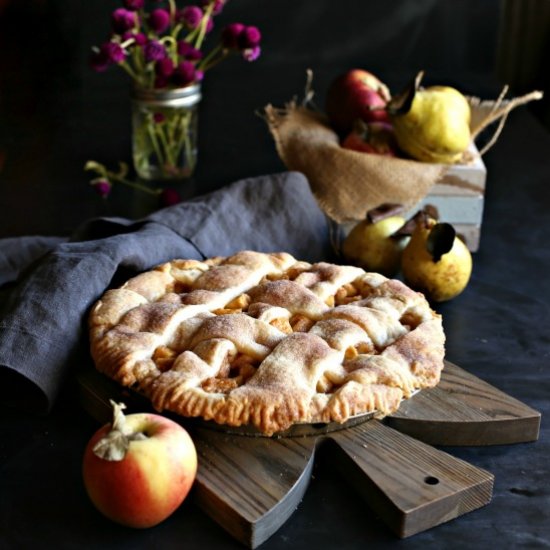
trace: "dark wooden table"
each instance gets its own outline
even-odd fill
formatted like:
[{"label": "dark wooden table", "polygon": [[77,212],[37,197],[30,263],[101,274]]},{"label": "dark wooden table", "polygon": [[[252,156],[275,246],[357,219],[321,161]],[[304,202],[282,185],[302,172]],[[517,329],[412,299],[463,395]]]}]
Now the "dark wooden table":
[{"label": "dark wooden table", "polygon": [[[485,157],[488,179],[480,249],[474,256],[473,278],[464,294],[440,307],[447,336],[447,359],[543,413],[539,442],[506,446],[445,448],[448,452],[496,475],[493,499],[488,506],[401,542],[390,532],[320,451],[309,490],[293,516],[262,548],[451,548],[544,548],[550,546],[550,435],[546,418],[550,411],[550,280],[546,275],[550,264],[550,133],[525,109],[512,113],[496,146]],[[116,190],[108,201],[102,201],[89,187],[82,167],[88,158],[115,165],[118,160],[129,160],[129,109],[126,80],[119,74],[91,74],[85,66],[89,46],[102,38],[103,19],[98,19],[99,8],[80,2],[36,2],[0,3],[2,91],[0,114],[0,237],[31,235],[68,235],[81,223],[95,215],[139,217],[157,205],[126,189]],[[241,547],[189,499],[169,520],[152,530],[135,531],[116,526],[99,516],[85,495],[80,472],[83,448],[97,425],[75,399],[73,380],[69,380],[51,414],[39,417],[17,410],[0,407],[0,548],[42,547],[46,542],[59,548],[236,548]],[[307,67],[314,69],[319,104],[333,74],[354,64],[370,65],[362,51],[373,53],[372,43],[344,41],[343,15],[323,1],[311,12],[295,3],[281,2],[279,7],[289,18],[286,30],[271,22],[277,17],[265,2],[257,14],[251,1],[227,6],[227,17],[255,22],[266,29],[264,64],[250,65],[233,61],[221,67],[205,81],[200,126],[200,160],[195,179],[179,191],[190,196],[222,187],[236,179],[283,170],[263,121],[253,113],[269,102],[280,105],[302,91]],[[477,57],[463,43],[460,57],[446,57],[424,33],[420,38],[401,49],[390,40],[387,66],[379,56],[371,63],[394,87],[402,84],[419,65],[479,96],[493,97],[500,87],[488,75],[493,59],[485,48]],[[488,19],[496,14],[498,2],[468,3],[480,10],[469,14],[475,41],[495,39],[495,27]],[[401,25],[419,18],[441,23],[446,18],[428,2],[421,2],[416,14],[403,15]],[[352,14],[349,31],[357,37],[363,28],[357,21],[361,2],[347,2]],[[15,15],[24,16],[31,32],[27,43],[13,25]],[[448,22],[439,31],[454,37],[452,2],[445,3]],[[380,27],[364,22],[365,28],[381,43],[387,34],[376,32]],[[377,3],[372,6],[376,17],[389,16]],[[53,37],[47,33],[41,22],[56,30]],[[414,3],[402,2],[404,12]],[[440,50],[451,50],[445,40]]]}]

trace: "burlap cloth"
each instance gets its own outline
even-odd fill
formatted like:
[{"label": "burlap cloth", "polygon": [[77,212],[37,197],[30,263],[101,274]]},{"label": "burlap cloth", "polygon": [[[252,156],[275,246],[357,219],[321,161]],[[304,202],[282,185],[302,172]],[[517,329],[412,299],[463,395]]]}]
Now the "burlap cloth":
[{"label": "burlap cloth", "polygon": [[[292,100],[283,108],[276,108],[270,104],[266,106],[263,114],[274,140],[279,156],[289,170],[302,172],[309,180],[313,194],[326,215],[334,222],[341,223],[364,219],[368,211],[385,203],[399,203],[409,210],[428,194],[429,190],[449,169],[448,165],[424,163],[412,160],[361,153],[340,147],[338,135],[330,128],[326,115],[310,107],[312,93],[309,79],[303,103]],[[498,122],[495,132],[484,148],[476,154],[482,155],[495,143],[509,113],[512,109],[543,96],[538,91],[509,100],[503,99],[508,90],[506,86],[497,100],[485,101],[474,97],[468,98],[472,109],[471,124],[472,141],[491,124]],[[464,155],[463,164],[473,161],[471,152]]]}]

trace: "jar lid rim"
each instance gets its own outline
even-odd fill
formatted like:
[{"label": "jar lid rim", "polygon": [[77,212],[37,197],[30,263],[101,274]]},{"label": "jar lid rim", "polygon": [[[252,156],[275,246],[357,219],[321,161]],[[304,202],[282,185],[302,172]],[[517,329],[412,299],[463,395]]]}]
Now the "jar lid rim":
[{"label": "jar lid rim", "polygon": [[166,100],[177,99],[199,94],[200,94],[201,87],[200,83],[195,83],[184,87],[176,88],[146,88],[138,86],[134,87],[132,91],[132,97],[139,100]]}]

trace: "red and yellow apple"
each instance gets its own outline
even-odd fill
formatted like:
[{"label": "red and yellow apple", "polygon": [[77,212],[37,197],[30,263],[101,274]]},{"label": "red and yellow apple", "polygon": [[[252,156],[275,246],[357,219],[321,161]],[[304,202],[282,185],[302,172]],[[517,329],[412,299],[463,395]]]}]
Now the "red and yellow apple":
[{"label": "red and yellow apple", "polygon": [[396,156],[396,143],[393,128],[390,124],[383,122],[374,122],[367,124],[362,121],[358,121],[354,126],[353,130],[342,140],[341,147],[356,151],[382,155],[389,156]]},{"label": "red and yellow apple", "polygon": [[93,435],[85,449],[83,460],[83,477],[86,490],[92,502],[100,512],[113,521],[133,528],[147,528],[158,524],[171,515],[181,504],[188,494],[196,477],[197,467],[197,456],[194,444],[187,431],[177,423],[163,416],[151,413],[132,414],[125,417],[122,411],[125,405],[113,403],[113,422],[102,427]]},{"label": "red and yellow apple", "polygon": [[325,110],[331,124],[339,133],[345,134],[351,131],[355,120],[360,119],[367,123],[376,121],[389,122],[389,116],[385,109],[391,97],[388,87],[373,74],[363,69],[352,69],[334,79],[331,83],[327,92]]}]

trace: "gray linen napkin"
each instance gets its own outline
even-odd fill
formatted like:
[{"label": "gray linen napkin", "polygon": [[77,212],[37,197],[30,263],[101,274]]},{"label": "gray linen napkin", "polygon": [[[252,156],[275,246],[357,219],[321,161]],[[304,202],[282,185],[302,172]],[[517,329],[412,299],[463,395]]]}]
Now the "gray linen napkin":
[{"label": "gray linen napkin", "polygon": [[[50,409],[67,375],[88,352],[86,323],[88,310],[108,287],[115,286],[136,273],[176,257],[200,259],[217,255],[227,255],[244,249],[262,251],[286,251],[301,259],[315,261],[327,257],[330,252],[327,236],[326,220],[311,194],[307,180],[300,173],[288,172],[239,181],[224,189],[159,211],[138,222],[115,218],[92,220],[79,229],[68,241],[21,239],[22,250],[27,246],[33,247],[19,254],[19,265],[15,256],[3,261],[11,268],[3,273],[0,285],[17,276],[24,267],[28,267],[16,284],[12,283],[2,289],[0,298],[0,400],[44,412]],[[0,239],[0,250],[4,248]]]}]

